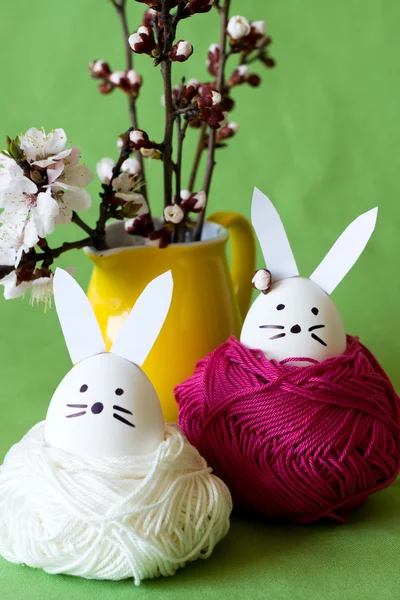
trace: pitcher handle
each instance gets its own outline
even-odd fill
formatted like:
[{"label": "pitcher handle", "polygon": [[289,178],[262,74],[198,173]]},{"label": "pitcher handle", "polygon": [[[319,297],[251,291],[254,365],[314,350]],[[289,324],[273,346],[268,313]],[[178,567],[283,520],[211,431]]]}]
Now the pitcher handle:
[{"label": "pitcher handle", "polygon": [[232,259],[231,272],[234,288],[242,318],[244,319],[249,309],[252,292],[252,287],[251,283],[255,269],[256,250],[255,241],[253,230],[248,220],[240,214],[228,211],[214,213],[207,219],[229,229],[232,247]]}]

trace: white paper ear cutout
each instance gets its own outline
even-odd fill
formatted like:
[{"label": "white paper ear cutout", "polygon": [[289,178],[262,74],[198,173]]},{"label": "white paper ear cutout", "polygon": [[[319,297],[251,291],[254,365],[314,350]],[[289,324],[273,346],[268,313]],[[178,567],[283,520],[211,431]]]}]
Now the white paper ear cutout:
[{"label": "white paper ear cutout", "polygon": [[365,248],[375,228],[378,212],[378,208],[374,208],[355,219],[346,229],[335,243],[321,263],[309,278],[319,285],[329,296],[337,286],[343,279],[353,266]]},{"label": "white paper ear cutout", "polygon": [[77,364],[85,359],[100,353],[106,352],[104,341],[96,318],[87,296],[73,277],[67,272],[57,267],[54,278],[54,294],[55,304],[61,326],[69,353],[73,364]]},{"label": "white paper ear cutout", "polygon": [[168,314],[172,298],[173,282],[171,271],[168,271],[149,283],[140,296],[122,327],[111,349],[112,353],[120,356],[141,367],[153,347]]},{"label": "white paper ear cutout", "polygon": [[258,238],[267,267],[271,273],[274,281],[291,277],[298,276],[299,272],[283,225],[280,217],[277,211],[267,196],[262,193],[259,189],[255,188],[253,195],[251,215],[252,215],[252,224]]}]

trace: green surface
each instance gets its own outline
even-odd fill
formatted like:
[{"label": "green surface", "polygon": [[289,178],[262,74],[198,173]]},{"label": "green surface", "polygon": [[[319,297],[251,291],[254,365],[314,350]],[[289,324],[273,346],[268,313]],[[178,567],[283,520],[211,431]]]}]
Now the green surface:
[{"label": "green surface", "polygon": [[[309,275],[347,224],[359,213],[379,204],[380,212],[377,230],[359,263],[334,294],[349,333],[356,334],[372,349],[399,387],[400,379],[397,364],[400,342],[398,257],[399,189],[399,122],[400,91],[398,66],[400,3],[393,0],[271,0],[267,2],[233,0],[233,12],[267,20],[278,68],[264,74],[264,86],[257,90],[240,88],[234,118],[243,126],[236,140],[220,154],[210,210],[233,209],[248,215],[253,184],[268,193],[282,213],[302,274]],[[0,561],[0,597],[5,600],[106,598],[143,597],[179,598],[226,597],[345,599],[398,598],[400,552],[399,485],[374,497],[345,527],[284,528],[242,519],[234,520],[231,533],[208,562],[192,565],[173,579],[148,583],[138,590],[129,584],[107,584],[50,576]],[[116,154],[115,137],[128,126],[125,99],[118,93],[101,98],[85,67],[91,58],[107,58],[115,69],[123,68],[119,24],[107,0],[42,1],[38,2],[2,0],[0,8],[0,36],[2,48],[0,112],[0,137],[16,135],[32,126],[64,127],[71,141],[81,147],[86,161],[93,169],[99,157]],[[0,341],[1,389],[0,456],[44,415],[52,392],[70,366],[55,314],[30,308],[27,301],[0,301],[1,334]],[[135,65],[145,78],[140,122],[156,140],[162,136],[159,75],[146,57],[139,57]],[[206,15],[184,23],[182,33],[195,47],[194,57],[176,72],[204,78],[204,52],[218,30]],[[63,258],[61,266],[77,265],[77,278],[84,285],[89,279],[90,265],[79,252]],[[161,167],[153,162],[149,171],[153,205],[161,207]],[[143,7],[131,0],[132,17],[140,13]],[[58,238],[77,235],[73,228],[57,234]],[[97,182],[90,187],[96,204]],[[188,147],[194,148],[194,138],[188,140]]]}]

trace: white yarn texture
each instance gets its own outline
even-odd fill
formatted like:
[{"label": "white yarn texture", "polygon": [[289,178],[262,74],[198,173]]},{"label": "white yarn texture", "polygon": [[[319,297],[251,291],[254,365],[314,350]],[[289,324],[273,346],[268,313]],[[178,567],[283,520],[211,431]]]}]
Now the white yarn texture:
[{"label": "white yarn texture", "polygon": [[133,577],[136,586],[144,579],[172,575],[189,561],[208,558],[217,543],[227,534],[232,506],[230,494],[224,483],[214,475],[196,449],[189,443],[176,425],[166,425],[166,438],[155,452],[147,456],[106,459],[84,459],[44,445],[44,422],[37,425],[17,444],[10,449],[0,470],[0,554],[9,561],[43,569],[49,573],[63,573],[91,579],[119,580]]}]

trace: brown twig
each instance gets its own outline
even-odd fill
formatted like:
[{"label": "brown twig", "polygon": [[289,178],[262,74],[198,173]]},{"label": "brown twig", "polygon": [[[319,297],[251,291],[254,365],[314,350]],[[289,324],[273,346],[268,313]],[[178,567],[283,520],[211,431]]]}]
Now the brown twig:
[{"label": "brown twig", "polygon": [[206,130],[207,126],[204,121],[201,125],[199,139],[193,164],[190,176],[188,187],[189,191],[193,192],[195,184],[200,163],[203,153],[205,149]]},{"label": "brown twig", "polygon": [[[221,32],[220,47],[221,51],[215,87],[217,91],[221,92],[223,91],[225,76],[225,66],[227,57],[226,42],[226,32],[229,16],[230,0],[224,0],[224,4],[219,10],[221,22]],[[209,192],[215,165],[216,134],[216,130],[211,130],[209,135],[207,167],[203,187],[208,201]],[[194,241],[200,241],[205,217],[207,202],[206,200],[206,205],[200,214],[193,234]]]},{"label": "brown twig", "polygon": [[174,120],[172,94],[171,63],[168,55],[172,47],[175,32],[170,11],[170,0],[162,0],[161,22],[164,28],[163,47],[159,48],[161,55],[161,70],[164,87],[165,109],[165,125],[163,145],[164,181],[164,206],[171,204],[173,194],[172,181],[173,172],[172,155]]},{"label": "brown twig", "polygon": [[[178,137],[177,162],[175,166],[176,186],[176,193],[175,202],[179,204],[181,203],[182,175],[183,155],[183,146],[189,122],[187,120],[182,126],[180,114],[176,118]],[[176,241],[180,243],[185,242],[186,226],[184,223],[176,226]]]},{"label": "brown twig", "polygon": [[[116,9],[120,19],[123,34],[126,58],[126,70],[133,70],[133,54],[128,41],[130,32],[126,10],[126,0],[120,0],[120,3],[116,0],[111,0]],[[137,112],[136,107],[136,99],[131,93],[128,97],[128,104],[131,123],[134,130],[139,129]],[[142,193],[149,207],[149,213],[150,211],[150,206],[148,201],[148,197],[145,173],[145,169],[143,157],[140,151],[136,151],[136,156],[139,162],[144,182],[142,189]]]},{"label": "brown twig", "polygon": [[[51,249],[50,250],[53,258],[52,262],[62,254],[68,251],[75,249],[80,249],[84,247],[92,245],[92,240],[91,236],[86,238],[82,239],[75,242],[64,242],[61,246]],[[37,261],[35,262],[40,262],[41,260],[45,260],[45,253],[41,254],[36,254]]]},{"label": "brown twig", "polygon": [[130,155],[130,144],[129,135],[133,128],[130,128],[122,137],[123,143],[118,161],[117,162],[113,169],[112,176],[108,184],[103,184],[103,191],[100,195],[101,199],[99,214],[95,229],[92,236],[92,243],[96,250],[103,250],[107,248],[106,239],[106,233],[105,226],[109,216],[109,205],[111,197],[114,193],[113,184],[114,179],[118,177],[121,171],[121,167],[123,163]]}]

